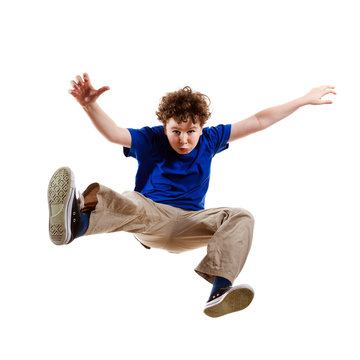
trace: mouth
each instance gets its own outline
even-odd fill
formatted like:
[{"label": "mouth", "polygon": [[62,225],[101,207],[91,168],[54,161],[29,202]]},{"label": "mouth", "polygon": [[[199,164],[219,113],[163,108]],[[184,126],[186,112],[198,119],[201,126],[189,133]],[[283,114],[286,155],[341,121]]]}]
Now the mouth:
[{"label": "mouth", "polygon": [[189,150],[189,148],[179,148],[180,152],[188,152]]}]

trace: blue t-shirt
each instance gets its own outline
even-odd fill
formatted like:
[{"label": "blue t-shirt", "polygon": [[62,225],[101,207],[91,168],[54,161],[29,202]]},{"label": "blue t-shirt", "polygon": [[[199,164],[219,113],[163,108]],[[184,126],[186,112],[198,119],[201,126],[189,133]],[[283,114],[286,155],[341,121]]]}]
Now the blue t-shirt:
[{"label": "blue t-shirt", "polygon": [[214,155],[228,148],[228,142],[231,130],[231,125],[220,125],[213,127],[203,128],[203,132],[196,147],[189,154],[178,154],[170,145],[163,126],[149,127],[134,129],[129,128],[132,138],[131,148],[124,147],[124,155],[136,158],[138,162],[138,170],[136,176],[135,190],[153,201],[189,210],[203,210],[205,203],[205,196],[209,186],[211,162]]}]

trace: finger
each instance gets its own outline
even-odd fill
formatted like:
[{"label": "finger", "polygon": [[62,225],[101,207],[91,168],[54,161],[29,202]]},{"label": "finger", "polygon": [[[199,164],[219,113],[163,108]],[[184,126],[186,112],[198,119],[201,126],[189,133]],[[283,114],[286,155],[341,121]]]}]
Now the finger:
[{"label": "finger", "polygon": [[110,89],[110,87],[109,86],[105,86],[101,88],[98,90],[98,95],[100,95],[106,91]]},{"label": "finger", "polygon": [[69,93],[75,97],[78,96],[78,91],[71,89],[67,91],[69,92]]},{"label": "finger", "polygon": [[328,89],[330,90],[326,90],[322,96],[322,97],[328,94],[332,94],[336,95],[336,92],[332,90]]},{"label": "finger", "polygon": [[330,90],[328,91],[329,95],[330,93],[335,95],[338,94],[334,91]]},{"label": "finger", "polygon": [[89,75],[86,73],[83,74],[84,81],[85,85],[87,82],[90,86],[91,85]]},{"label": "finger", "polygon": [[328,99],[319,99],[318,104],[319,105],[327,104],[331,104],[333,103],[332,100]]},{"label": "finger", "polygon": [[330,85],[325,85],[327,86],[323,86],[320,88],[324,91],[328,90],[329,89],[335,89],[335,87]]},{"label": "finger", "polygon": [[77,83],[73,80],[69,83],[74,87],[74,89],[80,90],[78,89],[80,89]]},{"label": "finger", "polygon": [[331,100],[323,100],[319,103],[322,104],[331,104],[334,102]]},{"label": "finger", "polygon": [[81,86],[85,83],[83,83],[83,78],[82,80],[81,76],[77,75],[76,77],[76,81],[77,80],[79,85]]}]

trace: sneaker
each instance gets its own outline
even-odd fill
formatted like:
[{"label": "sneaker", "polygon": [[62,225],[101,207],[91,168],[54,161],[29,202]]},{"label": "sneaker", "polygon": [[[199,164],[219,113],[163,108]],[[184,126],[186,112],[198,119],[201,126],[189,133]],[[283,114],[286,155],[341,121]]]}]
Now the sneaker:
[{"label": "sneaker", "polygon": [[49,221],[49,232],[51,241],[57,245],[69,244],[74,238],[79,225],[80,215],[80,209],[75,194],[76,190],[75,185],[74,175],[68,167],[61,167],[53,175],[48,186]]},{"label": "sneaker", "polygon": [[205,314],[211,317],[219,317],[233,312],[242,310],[246,308],[251,302],[254,296],[254,290],[248,285],[240,285],[232,287],[231,286],[219,289],[215,294],[211,295],[204,309]]}]

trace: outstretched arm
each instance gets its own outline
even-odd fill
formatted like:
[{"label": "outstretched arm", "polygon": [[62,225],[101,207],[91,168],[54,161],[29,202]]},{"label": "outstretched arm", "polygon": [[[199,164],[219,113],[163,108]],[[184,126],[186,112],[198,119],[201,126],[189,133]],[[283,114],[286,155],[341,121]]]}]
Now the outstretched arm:
[{"label": "outstretched arm", "polygon": [[73,88],[68,92],[73,95],[86,112],[99,132],[107,139],[112,142],[122,145],[126,147],[131,147],[131,135],[128,129],[119,127],[101,108],[96,102],[97,99],[101,94],[110,89],[107,85],[97,90],[92,86],[88,74],[84,73],[82,78],[79,76],[75,77],[77,81],[71,81]]},{"label": "outstretched arm", "polygon": [[231,133],[229,141],[233,141],[259,131],[265,129],[288,116],[304,105],[314,105],[331,104],[332,100],[323,100],[322,98],[329,93],[336,94],[333,86],[322,86],[313,89],[305,95],[301,97],[284,104],[263,110],[250,117],[233,124],[231,128]]}]

